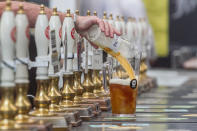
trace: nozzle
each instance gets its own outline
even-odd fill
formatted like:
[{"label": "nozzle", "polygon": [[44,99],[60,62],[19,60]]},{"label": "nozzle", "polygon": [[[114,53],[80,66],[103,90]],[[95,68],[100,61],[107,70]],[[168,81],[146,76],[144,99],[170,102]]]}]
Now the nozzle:
[{"label": "nozzle", "polygon": [[95,10],[94,12],[94,16],[97,16],[97,12]]},{"label": "nozzle", "polygon": [[24,12],[23,3],[22,5],[20,2],[19,7],[17,14],[24,14]]},{"label": "nozzle", "polygon": [[79,15],[79,10],[76,10],[75,13],[77,15]]},{"label": "nozzle", "polygon": [[8,11],[12,10],[11,9],[11,1],[10,0],[6,0],[6,6],[5,10]]},{"label": "nozzle", "polygon": [[70,9],[67,9],[66,17],[71,17]]},{"label": "nozzle", "polygon": [[40,14],[46,14],[44,5],[42,4],[40,7]]},{"label": "nozzle", "polygon": [[53,11],[52,15],[54,16],[57,16],[58,15],[57,11],[57,7],[55,7],[54,6]]},{"label": "nozzle", "polygon": [[90,16],[91,14],[90,10],[87,10],[87,16]]}]

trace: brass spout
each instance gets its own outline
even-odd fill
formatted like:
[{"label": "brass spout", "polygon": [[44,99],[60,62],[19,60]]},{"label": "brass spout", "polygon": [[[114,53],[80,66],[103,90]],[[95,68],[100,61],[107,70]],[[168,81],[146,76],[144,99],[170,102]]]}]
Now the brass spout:
[{"label": "brass spout", "polygon": [[94,94],[93,95],[94,85],[91,80],[92,76],[92,70],[88,70],[88,73],[86,74],[84,74],[85,79],[84,80],[83,85],[82,83],[84,90],[85,88],[85,91],[82,96],[84,97],[82,98],[88,99],[97,98]]},{"label": "brass spout", "polygon": [[59,103],[61,99],[61,94],[58,88],[59,76],[53,76],[51,77],[50,78],[50,83],[48,93],[49,99],[50,97],[51,102],[49,106],[49,111],[54,112],[62,111],[59,105]]},{"label": "brass spout", "polygon": [[64,83],[63,88],[61,93],[63,98],[62,99],[61,104],[60,102],[60,106],[65,107],[77,107],[78,105],[74,103],[73,98],[74,100],[75,95],[75,91],[73,89],[73,74],[65,74],[63,77],[63,79]]},{"label": "brass spout", "polygon": [[29,115],[28,114],[31,108],[31,104],[28,98],[27,99],[27,94],[29,86],[29,84],[27,83],[19,83],[21,84],[16,84],[16,96],[17,94],[16,99],[15,106],[17,107],[18,111],[16,116],[15,119],[17,123],[31,123],[35,121],[29,119]]},{"label": "brass spout", "polygon": [[14,118],[16,114],[17,110],[17,109],[14,104],[14,87],[1,87],[1,100],[0,109],[0,113],[2,117],[2,119],[0,121],[0,129],[11,129],[15,127],[15,123]]},{"label": "brass spout", "polygon": [[74,103],[80,103],[82,99],[82,95],[84,91],[84,89],[81,84],[81,76],[82,72],[74,72],[74,84],[73,88],[75,91]]},{"label": "brass spout", "polygon": [[35,106],[35,110],[31,112],[30,111],[30,115],[35,116],[52,116],[56,114],[49,112],[50,99],[47,94],[48,88],[48,80],[37,80],[37,90],[36,95],[34,100]]}]

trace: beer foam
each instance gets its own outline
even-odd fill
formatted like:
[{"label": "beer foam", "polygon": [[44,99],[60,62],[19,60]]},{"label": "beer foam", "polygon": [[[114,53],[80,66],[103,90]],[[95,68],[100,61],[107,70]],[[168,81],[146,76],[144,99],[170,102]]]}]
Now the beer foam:
[{"label": "beer foam", "polygon": [[110,79],[109,83],[112,84],[126,85],[129,86],[130,85],[130,81],[132,80],[128,79],[120,79],[116,78],[114,79]]}]

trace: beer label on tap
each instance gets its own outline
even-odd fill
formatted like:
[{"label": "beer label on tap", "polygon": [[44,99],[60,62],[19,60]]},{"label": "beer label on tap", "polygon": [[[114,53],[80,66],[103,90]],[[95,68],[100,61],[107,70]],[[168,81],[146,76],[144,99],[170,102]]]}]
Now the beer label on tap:
[{"label": "beer label on tap", "polygon": [[50,39],[49,33],[50,27],[48,25],[45,30],[45,35],[47,39]]},{"label": "beer label on tap", "polygon": [[132,79],[130,82],[130,86],[133,90],[134,89],[137,87],[137,80],[136,79]]},{"label": "beer label on tap", "polygon": [[75,28],[73,27],[71,31],[71,35],[72,39],[75,39]]},{"label": "beer label on tap", "polygon": [[53,73],[57,73],[59,70],[59,61],[57,49],[56,44],[56,35],[55,30],[52,30],[50,33],[50,37],[51,35],[50,40],[51,38],[50,45],[51,43],[50,47],[51,45],[51,51],[52,49],[51,54],[52,52],[51,57],[51,62],[50,62],[53,66]]},{"label": "beer label on tap", "polygon": [[15,44],[16,42],[16,27],[15,27],[11,30],[11,35],[10,33],[11,36],[11,38]]},{"label": "beer label on tap", "polygon": [[60,27],[59,32],[59,36],[61,39],[62,35],[62,27]]}]

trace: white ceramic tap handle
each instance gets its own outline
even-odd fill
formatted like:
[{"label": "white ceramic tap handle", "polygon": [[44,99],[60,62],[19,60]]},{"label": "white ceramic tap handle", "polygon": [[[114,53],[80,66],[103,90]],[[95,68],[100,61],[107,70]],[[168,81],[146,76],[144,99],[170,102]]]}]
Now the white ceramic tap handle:
[{"label": "white ceramic tap handle", "polygon": [[[60,58],[61,50],[60,45],[61,47],[61,36],[62,32],[61,27],[61,22],[59,17],[57,13],[57,8],[54,8],[53,10],[53,14],[50,18],[49,24],[50,30],[49,34],[50,32],[50,36],[51,34],[51,31],[55,31],[55,36],[56,50],[58,54],[58,58]],[[49,75],[54,75],[54,70],[55,70],[52,64],[52,62],[50,59],[49,66]],[[52,54],[54,49],[51,48],[53,48],[51,44],[52,41],[51,41],[50,42],[49,47],[49,53],[51,57]],[[51,35],[50,38],[50,39],[51,40]],[[59,69],[59,66],[58,67]]]},{"label": "white ceramic tap handle", "polygon": [[24,13],[18,13],[16,16],[16,78],[15,82],[18,83],[28,83],[28,66],[25,61],[29,56],[29,48],[28,50],[29,44],[29,23],[27,17]]},{"label": "white ceramic tap handle", "polygon": [[66,53],[67,58],[65,58],[66,62],[65,61],[66,65],[64,65],[65,69],[65,72],[73,72],[73,60],[74,56],[73,51],[73,47],[75,43],[75,33],[74,22],[70,14],[68,13],[71,11],[67,10],[67,15],[64,20],[62,28],[62,42],[67,45],[64,45],[65,49],[64,47],[64,53]]},{"label": "white ceramic tap handle", "polygon": [[[49,32],[48,19],[45,13],[42,13],[42,10],[41,12],[38,16],[36,21],[35,30],[35,39],[37,51],[37,57],[38,57],[42,56],[40,57],[46,56],[48,55],[48,51],[49,37]],[[48,79],[48,67],[37,67],[36,76],[37,74],[36,79]]]},{"label": "white ceramic tap handle", "polygon": [[2,62],[4,66],[2,67],[1,74],[1,86],[4,87],[12,87],[15,85],[14,80],[15,80],[13,66],[15,54],[15,44],[16,40],[15,35],[16,30],[15,23],[15,17],[13,12],[6,7],[6,9],[3,13],[1,17],[0,33],[1,37],[1,48],[2,58]]}]

